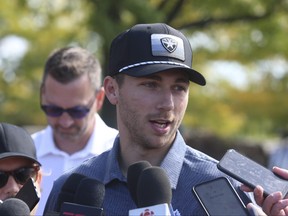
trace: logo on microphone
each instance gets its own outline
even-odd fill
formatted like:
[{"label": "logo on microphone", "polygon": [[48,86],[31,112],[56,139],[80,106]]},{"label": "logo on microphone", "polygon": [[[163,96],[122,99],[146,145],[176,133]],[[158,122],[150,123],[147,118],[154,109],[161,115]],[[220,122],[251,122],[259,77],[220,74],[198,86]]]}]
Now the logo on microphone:
[{"label": "logo on microphone", "polygon": [[140,216],[154,216],[154,212],[152,210],[146,209],[145,208],[144,212],[141,213]]}]

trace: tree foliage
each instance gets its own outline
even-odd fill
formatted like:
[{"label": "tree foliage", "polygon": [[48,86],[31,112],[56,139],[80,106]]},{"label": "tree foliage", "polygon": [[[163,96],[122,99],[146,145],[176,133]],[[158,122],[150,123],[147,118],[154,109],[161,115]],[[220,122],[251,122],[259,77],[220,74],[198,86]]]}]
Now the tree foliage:
[{"label": "tree foliage", "polygon": [[[79,45],[88,49],[100,59],[106,75],[110,43],[115,36],[126,29],[137,23],[164,22],[180,30],[190,38],[194,53],[193,60],[193,67],[203,73],[207,79],[207,87],[201,87],[191,84],[190,101],[184,121],[185,128],[201,128],[212,131],[223,136],[274,136],[278,130],[287,129],[286,123],[288,103],[285,96],[287,92],[287,69],[288,43],[287,39],[288,27],[287,17],[288,7],[288,0],[253,0],[249,1],[235,0],[231,1],[199,0],[104,0],[53,0],[49,1],[41,0],[27,0],[25,1],[2,1],[0,7],[0,77],[0,120],[22,125],[32,124],[41,125],[45,124],[45,118],[39,107],[39,86],[45,60],[53,49],[69,45]],[[223,64],[225,69],[215,70],[215,63],[222,62],[235,62],[242,67],[246,77],[245,86],[240,88],[222,77],[221,70],[228,70],[229,76],[233,78],[235,68]],[[27,48],[23,56],[7,56],[7,52],[3,48],[5,39],[15,36],[25,41]],[[115,126],[115,113],[112,107],[106,102],[102,114],[108,124]],[[278,62],[282,62],[280,68]]]}]

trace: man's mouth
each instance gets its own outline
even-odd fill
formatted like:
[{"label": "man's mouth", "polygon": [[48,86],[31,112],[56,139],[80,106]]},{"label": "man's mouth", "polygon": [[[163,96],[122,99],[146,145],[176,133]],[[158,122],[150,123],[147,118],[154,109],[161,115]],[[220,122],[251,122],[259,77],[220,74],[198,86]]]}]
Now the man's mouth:
[{"label": "man's mouth", "polygon": [[155,125],[160,128],[165,128],[172,123],[170,122],[172,121],[164,120],[152,120],[151,122]]}]

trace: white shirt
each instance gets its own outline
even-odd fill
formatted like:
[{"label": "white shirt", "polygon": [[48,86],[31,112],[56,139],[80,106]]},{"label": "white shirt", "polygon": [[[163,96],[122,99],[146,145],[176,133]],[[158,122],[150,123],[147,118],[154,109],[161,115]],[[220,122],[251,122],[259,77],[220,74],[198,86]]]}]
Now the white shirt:
[{"label": "white shirt", "polygon": [[49,126],[42,130],[33,134],[32,135],[36,148],[37,159],[41,164],[42,172],[43,174],[41,186],[41,196],[40,200],[38,204],[36,215],[42,215],[45,207],[46,202],[55,180],[66,171],[72,168],[81,164],[85,160],[95,155],[98,155],[112,147],[114,140],[118,133],[116,129],[108,127],[98,114],[95,115],[96,120],[94,130],[85,148],[71,155],[57,148],[54,142],[52,132],[52,128]]}]

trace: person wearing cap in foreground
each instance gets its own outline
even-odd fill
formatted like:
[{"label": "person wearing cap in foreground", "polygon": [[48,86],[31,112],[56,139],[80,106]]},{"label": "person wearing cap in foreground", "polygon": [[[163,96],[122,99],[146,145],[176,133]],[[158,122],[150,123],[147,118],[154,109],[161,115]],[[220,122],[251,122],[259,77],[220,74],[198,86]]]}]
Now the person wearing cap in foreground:
[{"label": "person wearing cap in foreground", "polygon": [[[3,201],[9,198],[13,198],[19,191],[22,187],[31,177],[34,181],[35,185],[39,190],[39,185],[41,181],[41,177],[40,168],[41,164],[37,161],[35,147],[32,139],[30,135],[27,131],[22,128],[15,125],[10,124],[6,123],[0,123],[0,200]],[[32,211],[32,214],[35,210],[36,206]]]},{"label": "person wearing cap in foreground", "polygon": [[[198,72],[192,68],[192,50],[188,39],[179,31],[163,23],[156,23],[152,24],[139,24],[120,34],[113,40],[110,48],[109,69],[109,75],[105,77],[104,82],[105,93],[110,103],[116,106],[119,134],[116,138],[112,149],[88,160],[81,165],[57,179],[46,203],[45,212],[54,211],[61,188],[64,183],[71,174],[79,173],[104,183],[106,188],[103,206],[106,215],[128,215],[129,210],[138,208],[130,195],[127,185],[127,174],[129,166],[139,161],[148,161],[151,165],[162,167],[166,172],[170,181],[172,192],[172,198],[171,205],[175,214],[179,215],[205,215],[204,211],[192,193],[192,187],[196,184],[216,178],[224,175],[216,167],[217,161],[207,155],[188,146],[185,142],[179,130],[188,102],[189,88],[197,88],[196,84],[202,86],[206,84],[205,78]],[[246,203],[251,202],[244,192],[240,191]],[[230,180],[235,187],[240,183]]]}]

